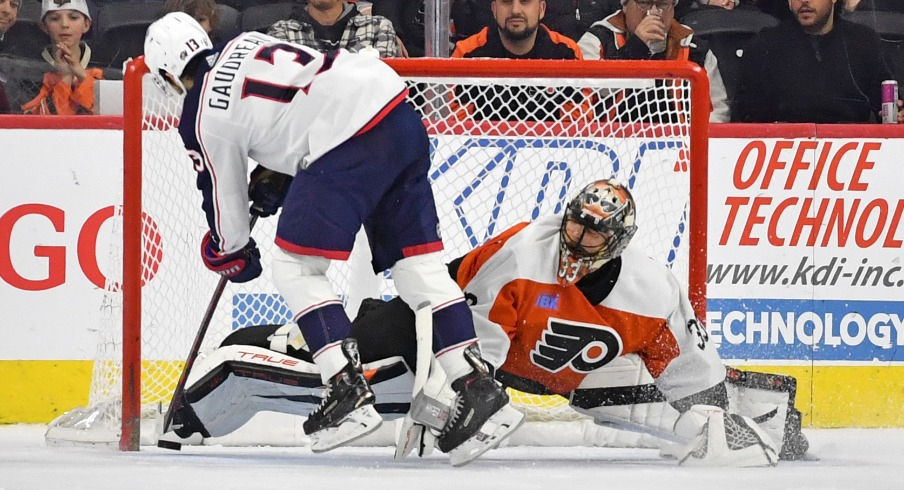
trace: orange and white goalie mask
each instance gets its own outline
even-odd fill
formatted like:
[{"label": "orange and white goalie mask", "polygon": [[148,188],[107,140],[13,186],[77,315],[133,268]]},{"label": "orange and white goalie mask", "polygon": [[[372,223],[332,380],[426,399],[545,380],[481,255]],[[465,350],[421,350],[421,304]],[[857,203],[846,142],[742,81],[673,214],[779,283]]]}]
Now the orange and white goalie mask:
[{"label": "orange and white goalie mask", "polygon": [[609,260],[618,257],[628,245],[637,229],[635,222],[635,204],[630,192],[626,187],[611,179],[596,181],[586,186],[567,206],[560,230],[560,250],[559,255],[558,282],[564,286],[572,285],[588,274],[598,269]]}]

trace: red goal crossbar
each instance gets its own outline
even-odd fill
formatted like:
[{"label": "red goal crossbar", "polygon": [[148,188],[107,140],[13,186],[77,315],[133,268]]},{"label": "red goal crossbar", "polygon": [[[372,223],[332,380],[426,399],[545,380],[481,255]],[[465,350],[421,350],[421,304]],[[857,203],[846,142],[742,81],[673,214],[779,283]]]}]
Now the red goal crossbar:
[{"label": "red goal crossbar", "polygon": [[[138,450],[141,410],[141,339],[143,246],[142,241],[142,136],[143,128],[142,78],[149,72],[142,56],[128,63],[124,78],[124,115],[123,156],[124,160],[123,247],[123,300],[122,431],[119,444],[120,450]],[[479,77],[507,78],[624,79],[650,78],[689,80],[691,88],[691,105],[695,108],[710,108],[709,84],[705,71],[695,63],[674,61],[593,61],[469,59],[387,59],[386,63],[403,76],[460,79]],[[706,214],[709,110],[692,110],[689,135],[690,177],[696,196],[688,217],[690,257],[689,268],[690,300],[699,318],[705,318],[706,304]],[[489,135],[517,132],[519,125],[548,123],[493,123],[479,122],[475,130]],[[434,121],[435,127],[442,127],[442,121]]]}]

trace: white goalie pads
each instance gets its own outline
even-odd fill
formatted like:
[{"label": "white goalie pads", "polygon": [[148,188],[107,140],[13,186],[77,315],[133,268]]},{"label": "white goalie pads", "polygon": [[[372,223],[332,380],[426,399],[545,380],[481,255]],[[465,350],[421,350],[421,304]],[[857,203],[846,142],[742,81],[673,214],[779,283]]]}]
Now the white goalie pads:
[{"label": "white goalie pads", "polygon": [[[572,395],[571,404],[576,411],[594,418],[597,424],[619,430],[608,441],[609,445],[624,447],[647,447],[660,448],[663,456],[682,460],[690,450],[684,450],[698,434],[685,428],[684,433],[678,431],[679,412],[668,403],[661,394],[653,388],[653,379],[644,368],[639,358],[629,355],[619,359],[588,377],[580,390]],[[725,386],[728,399],[728,413],[744,418],[764,437],[764,443],[784,459],[797,459],[805,453],[808,445],[805,437],[800,432],[800,414],[793,407],[795,389],[793,377],[741,371],[728,367]],[[700,430],[706,421],[701,421],[698,426]],[[768,465],[769,456],[762,462]],[[706,463],[717,461],[709,458]]]},{"label": "white goalie pads", "polygon": [[[230,345],[221,347],[196,364],[185,392],[185,402],[175,416],[173,429],[183,440],[193,433],[200,433],[204,438],[225,436],[243,426],[257,414],[265,411],[305,417],[320,404],[323,388],[318,367],[313,363],[271,350],[249,345]],[[411,400],[412,375],[400,358],[390,358],[375,363],[365,364],[364,368],[371,373],[372,385],[379,398],[378,409],[385,413],[384,418],[397,418],[401,416],[407,408]]]},{"label": "white goalie pads", "polygon": [[719,407],[704,405],[695,405],[681,415],[675,425],[675,433],[691,441],[677,448],[676,453],[681,466],[743,467],[774,466],[778,463],[778,451],[771,437],[750,418],[726,412]]},{"label": "white goalie pads", "polygon": [[[321,403],[322,384],[317,367],[299,354],[299,333],[294,325],[268,331],[265,348],[239,344],[224,346],[197,362],[188,383],[182,408],[175,414],[174,429],[183,439],[194,433],[206,438],[227,436],[241,427],[257,425],[251,419],[260,412],[275,412],[289,416],[305,416]],[[619,360],[584,387],[591,392],[606,392],[605,398],[590,404],[572,405],[578,411],[592,417],[599,427],[588,422],[585,427],[593,433],[584,442],[614,447],[659,447],[665,456],[683,459],[696,448],[687,444],[699,434],[693,430],[678,434],[675,426],[680,414],[656,390],[639,360],[628,356]],[[774,452],[782,451],[783,444],[794,449],[792,457],[779,453],[785,460],[806,452],[806,439],[800,432],[799,413],[791,407],[794,389],[770,389],[786,377],[739,371],[729,368],[726,386],[730,412],[745,416],[754,433],[765,434],[763,443]],[[415,377],[401,357],[393,357],[364,365],[377,398],[376,409],[386,421],[403,418],[410,407],[422,426],[436,425],[411,405]],[[432,401],[421,408],[431,409],[448,405],[455,394],[448,389],[441,368],[433,361],[420,367],[430,375],[421,380],[419,394]],[[424,455],[432,451],[435,429],[404,435],[405,427],[385,435],[397,442],[397,458],[414,450]],[[708,456],[685,464],[722,464],[731,458]],[[722,421],[722,428],[707,433],[707,439],[725,432],[730,435],[733,426]],[[765,463],[771,459],[764,448]],[[693,426],[701,430],[706,421]],[[434,414],[442,419],[442,410]]]}]

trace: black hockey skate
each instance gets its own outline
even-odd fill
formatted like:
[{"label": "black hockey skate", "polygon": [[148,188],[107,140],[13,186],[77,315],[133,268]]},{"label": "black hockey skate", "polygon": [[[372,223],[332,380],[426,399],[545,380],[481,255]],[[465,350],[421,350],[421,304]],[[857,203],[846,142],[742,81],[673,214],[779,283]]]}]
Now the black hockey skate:
[{"label": "black hockey skate", "polygon": [[496,447],[523,423],[524,415],[509,404],[509,398],[504,389],[493,377],[482,359],[475,343],[464,351],[465,357],[474,368],[472,372],[452,382],[452,388],[457,394],[452,406],[450,419],[438,437],[437,446],[442,452],[450,454],[450,461],[453,466],[461,466],[472,461],[487,451]]},{"label": "black hockey skate", "polygon": [[311,450],[316,453],[324,452],[349,443],[374,431],[380,426],[382,420],[374,408],[375,395],[362,373],[362,368],[355,339],[345,339],[341,345],[342,352],[350,362],[329,380],[320,406],[309,415],[303,426],[305,433],[311,437]]}]

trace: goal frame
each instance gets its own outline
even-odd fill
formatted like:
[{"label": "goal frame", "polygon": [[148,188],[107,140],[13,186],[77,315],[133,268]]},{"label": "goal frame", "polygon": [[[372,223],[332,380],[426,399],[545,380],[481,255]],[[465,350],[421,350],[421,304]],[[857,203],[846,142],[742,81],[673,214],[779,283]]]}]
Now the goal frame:
[{"label": "goal frame", "polygon": [[[142,141],[143,111],[142,79],[149,71],[142,56],[129,62],[124,73],[123,130],[123,219],[122,304],[122,429],[118,448],[123,451],[138,451],[140,443],[141,398],[142,224]],[[691,81],[691,107],[710,107],[709,82],[705,71],[695,63],[684,61],[601,61],[420,58],[416,59],[384,59],[388,65],[404,76],[465,77],[481,76],[519,78],[602,78],[619,79],[652,78],[681,79]],[[689,172],[694,196],[688,214],[689,263],[688,268],[688,296],[698,318],[704,319],[706,310],[706,280],[708,155],[709,111],[692,110],[690,122]]]}]

